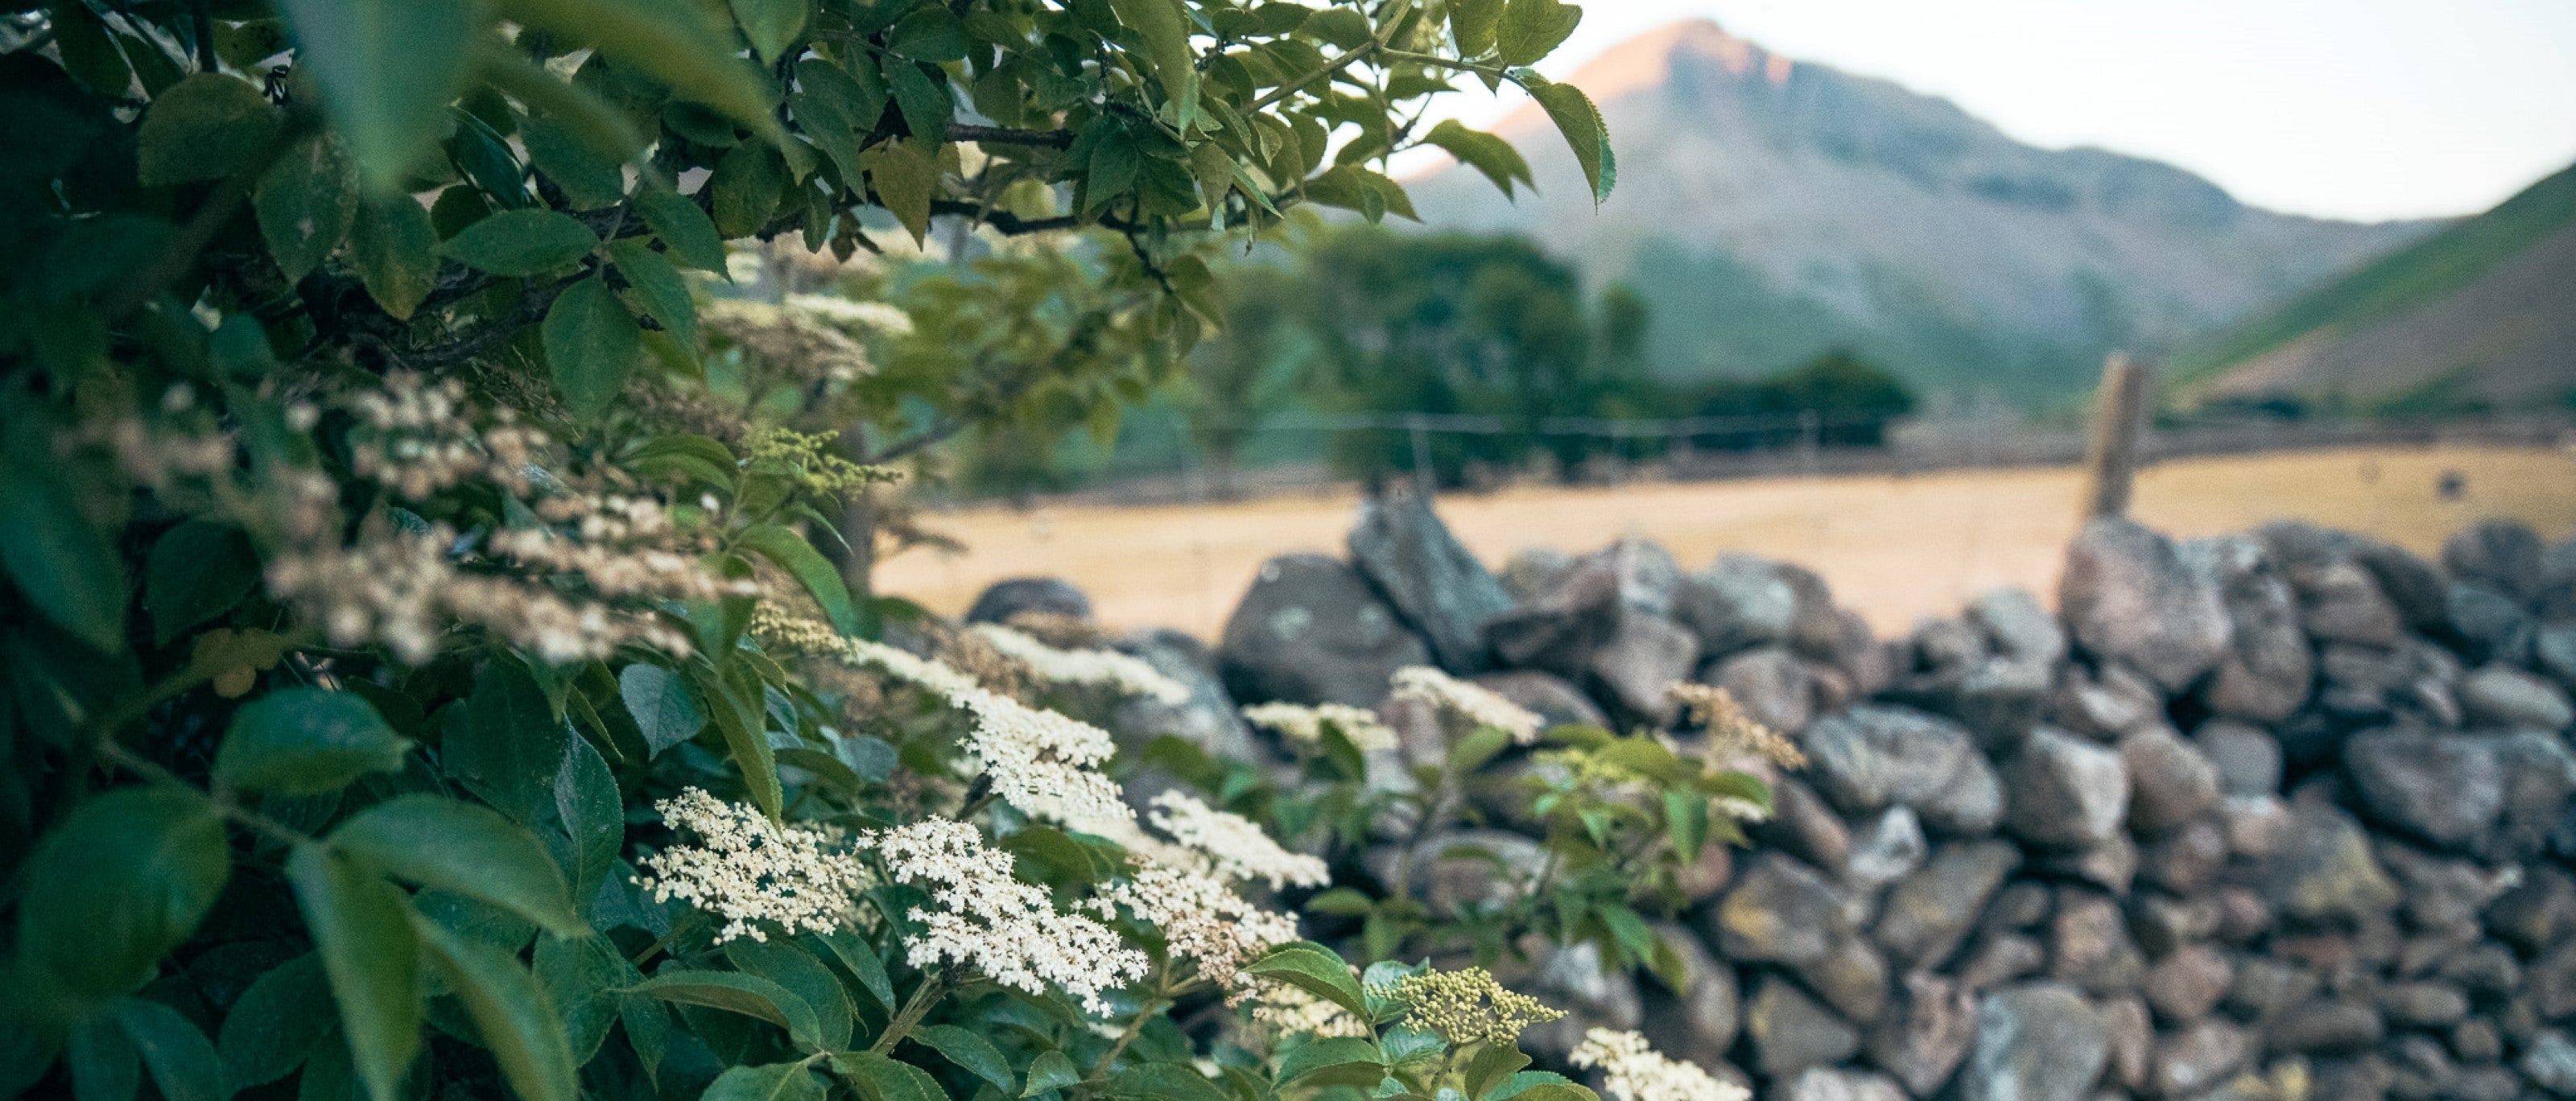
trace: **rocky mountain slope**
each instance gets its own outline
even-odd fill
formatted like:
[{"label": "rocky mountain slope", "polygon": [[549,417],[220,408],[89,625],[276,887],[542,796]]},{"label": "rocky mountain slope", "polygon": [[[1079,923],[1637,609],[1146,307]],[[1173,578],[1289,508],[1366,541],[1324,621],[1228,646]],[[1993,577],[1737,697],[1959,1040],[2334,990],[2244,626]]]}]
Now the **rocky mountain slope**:
[{"label": "rocky mountain slope", "polygon": [[2498,207],[2370,263],[2177,356],[2172,365],[2192,398],[2292,396],[2329,406],[2432,414],[2475,405],[2506,407],[2576,401],[2576,165],[2541,180]]},{"label": "rocky mountain slope", "polygon": [[2208,181],[2168,165],[2095,149],[2045,150],[2021,144],[1949,103],[1892,84],[1774,55],[1703,20],[1676,24],[1621,44],[1572,77],[1602,105],[1619,159],[1618,192],[1594,212],[1572,157],[1535,110],[1524,110],[1496,127],[1531,159],[1540,192],[1509,203],[1474,174],[1454,167],[1408,182],[1418,209],[1434,228],[1525,231],[1557,254],[1577,259],[1593,281],[1631,280],[1654,305],[1653,362],[1669,377],[1767,373],[1834,345],[1855,347],[1928,389],[1991,385],[2013,398],[2039,404],[2089,387],[2105,350],[2116,346],[2153,352],[2237,319],[2430,229],[2424,222],[2365,225],[2289,216],[2245,206]]}]

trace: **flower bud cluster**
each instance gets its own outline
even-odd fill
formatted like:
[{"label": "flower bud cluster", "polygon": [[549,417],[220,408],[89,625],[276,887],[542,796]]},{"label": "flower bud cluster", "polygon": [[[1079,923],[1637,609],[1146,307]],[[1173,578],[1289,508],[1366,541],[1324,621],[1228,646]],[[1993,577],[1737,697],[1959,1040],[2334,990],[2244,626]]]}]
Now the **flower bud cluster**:
[{"label": "flower bud cluster", "polygon": [[1545,724],[1542,717],[1485,688],[1455,679],[1438,669],[1426,666],[1414,666],[1400,669],[1392,676],[1394,697],[1418,702],[1475,727],[1492,727],[1505,731],[1517,745],[1534,743]]},{"label": "flower bud cluster", "polygon": [[1667,695],[1683,708],[1686,722],[1703,727],[1708,737],[1708,754],[1714,760],[1725,761],[1748,756],[1766,760],[1784,769],[1802,769],[1808,764],[1805,754],[1795,743],[1749,715],[1725,688],[1691,682],[1675,682],[1667,687]]},{"label": "flower bud cluster", "polygon": [[1600,1068],[1605,1076],[1605,1092],[1618,1101],[1750,1101],[1751,1093],[1743,1086],[1718,1080],[1693,1063],[1674,1060],[1655,1051],[1640,1033],[1595,1027],[1587,1031],[1584,1041],[1568,1055],[1568,1062],[1579,1068]]}]

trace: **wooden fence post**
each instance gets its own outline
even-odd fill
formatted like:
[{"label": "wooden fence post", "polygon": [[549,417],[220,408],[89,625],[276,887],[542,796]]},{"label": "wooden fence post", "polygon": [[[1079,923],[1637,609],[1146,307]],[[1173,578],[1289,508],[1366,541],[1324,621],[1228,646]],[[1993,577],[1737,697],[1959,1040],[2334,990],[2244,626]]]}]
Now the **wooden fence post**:
[{"label": "wooden fence post", "polygon": [[2085,518],[2124,515],[2130,501],[2133,480],[2139,467],[2150,402],[2152,369],[2118,351],[2107,356],[2092,412],[2085,467],[2086,485]]}]

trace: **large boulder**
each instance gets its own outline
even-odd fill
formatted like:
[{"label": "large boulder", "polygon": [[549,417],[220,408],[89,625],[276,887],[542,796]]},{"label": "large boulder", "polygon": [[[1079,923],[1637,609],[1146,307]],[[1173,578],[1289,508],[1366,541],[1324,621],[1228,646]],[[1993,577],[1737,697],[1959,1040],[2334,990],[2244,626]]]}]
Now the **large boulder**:
[{"label": "large boulder", "polygon": [[1757,1069],[1768,1078],[1784,1079],[1810,1067],[1834,1065],[1852,1057],[1860,1048],[1860,1033],[1855,1027],[1777,974],[1762,977],[1746,1010],[1745,1029],[1751,1041]]},{"label": "large boulder", "polygon": [[1679,989],[1667,988],[1659,978],[1639,983],[1644,1018],[1640,1029],[1657,1049],[1673,1056],[1708,1063],[1721,1061],[1739,1033],[1742,1015],[1735,969],[1706,950],[1698,934],[1679,926],[1657,926],[1657,939],[1672,949],[1679,962]]},{"label": "large boulder", "polygon": [[1425,497],[1409,493],[1372,496],[1361,503],[1358,521],[1346,540],[1353,564],[1408,626],[1423,637],[1440,667],[1462,674],[1483,671],[1490,663],[1481,625],[1514,606],[1512,597],[1499,580],[1449,532]]},{"label": "large boulder", "polygon": [[2466,849],[2478,849],[2502,811],[2505,779],[2494,739],[2399,729],[2386,729],[2355,735],[2344,744],[2344,763],[2366,813],[2377,821],[2438,845]]},{"label": "large boulder", "polygon": [[1779,1101],[1908,1101],[1907,1094],[1896,1082],[1883,1075],[1847,1070],[1813,1067],[1799,1074],[1773,1095]]},{"label": "large boulder", "polygon": [[2466,675],[2458,687],[2459,701],[2468,719],[2478,724],[2556,732],[2568,728],[2576,717],[2567,692],[2548,681],[2510,666],[2488,665]]},{"label": "large boulder", "polygon": [[1977,922],[1988,901],[2020,861],[2019,849],[2007,842],[1988,840],[1956,842],[1940,847],[1923,867],[1904,878],[1888,892],[1872,936],[1899,967],[1935,969],[1943,964]]},{"label": "large boulder", "polygon": [[1698,664],[1699,643],[1692,633],[1660,617],[1634,612],[1621,616],[1609,637],[1590,655],[1585,665],[1589,678],[1620,718],[1661,729],[1670,725],[1678,710],[1667,689],[1676,682],[1687,681]]},{"label": "large boulder", "polygon": [[1973,835],[1991,831],[2002,815],[2002,792],[1994,771],[1967,730],[1952,722],[1908,709],[1864,705],[1814,722],[1799,737],[1810,760],[1809,778],[1819,790],[1846,813],[1863,814],[1897,803],[1912,807],[1928,830],[1946,835]]},{"label": "large boulder", "polygon": [[2289,582],[2270,562],[2260,541],[2250,536],[2236,535],[2190,542],[2181,549],[2187,563],[2217,583],[2231,624],[2230,642],[2203,694],[2212,710],[2219,714],[2275,722],[2292,714],[2307,699],[2313,677],[2313,654],[2301,625],[2299,601]]},{"label": "large boulder", "polygon": [[965,618],[968,623],[1006,623],[1018,616],[1031,613],[1066,617],[1077,620],[1089,620],[1093,613],[1088,597],[1070,582],[1057,577],[1023,577],[1001,580],[989,585],[970,606]]},{"label": "large boulder", "polygon": [[1707,682],[1726,689],[1750,717],[1778,731],[1794,733],[1804,728],[1818,711],[1820,688],[1817,676],[1805,660],[1778,645],[1762,645],[1720,659],[1706,678]]},{"label": "large boulder", "polygon": [[2129,780],[2119,752],[2049,728],[2035,733],[2004,771],[2008,802],[2006,823],[2013,833],[2034,845],[2080,849],[2106,843],[2118,835],[2128,811]]},{"label": "large boulder", "polygon": [[1625,614],[1622,579],[1616,563],[1596,554],[1570,563],[1523,598],[1518,606],[1485,622],[1481,632],[1496,661],[1507,667],[1540,669],[1573,679],[1584,678],[1590,654],[1613,636]]},{"label": "large boulder", "polygon": [[1719,950],[1732,960],[1801,966],[1823,961],[1855,930],[1849,896],[1825,874],[1779,851],[1757,854],[1736,885],[1707,916],[1708,930]]},{"label": "large boulder", "polygon": [[2059,606],[2078,644],[2094,656],[2126,662],[2170,691],[2187,689],[2226,655],[2232,625],[2217,581],[2184,565],[2173,543],[2160,533],[2121,518],[2097,518],[2086,525],[2070,547],[2060,585]]},{"label": "large boulder", "polygon": [[2167,726],[2152,724],[2125,735],[2117,746],[2131,789],[2127,819],[2132,829],[2142,836],[2155,836],[2180,826],[2214,809],[2222,797],[2219,772],[2215,764]]},{"label": "large boulder", "polygon": [[2101,1074],[2108,1054],[2108,1036],[2101,1015],[2072,989],[2057,984],[2041,983],[2003,989],[1985,997],[1979,1005],[1977,1037],[1957,1085],[1961,1101],[2083,1101]]},{"label": "large boulder", "polygon": [[1792,566],[1744,554],[1721,554],[1712,565],[1680,579],[1671,615],[1700,636],[1705,653],[1714,657],[1765,644],[1798,644],[1802,652],[1833,649],[1839,627],[1828,589],[1813,573]]},{"label": "large boulder", "polygon": [[1901,992],[1864,1038],[1868,1061],[1891,1074],[1916,1097],[1934,1097],[1965,1058],[1976,1029],[1977,1007],[1973,994],[1951,978],[1920,972],[1905,976]]},{"label": "large boulder", "polygon": [[2254,865],[2249,881],[2278,914],[2308,922],[2353,921],[2385,913],[2399,902],[2398,888],[2376,861],[2367,835],[2351,817],[2324,802],[2303,799],[2292,806],[2271,851]]},{"label": "large boulder", "polygon": [[1336,559],[1316,554],[1291,554],[1270,559],[1261,566],[1252,585],[1225,625],[1218,662],[1226,687],[1242,702],[1338,703],[1356,706],[1372,706],[1387,695],[1390,676],[1400,668],[1428,663],[1431,655],[1422,640],[1405,628],[1354,569]]},{"label": "large boulder", "polygon": [[2065,633],[2058,622],[2027,589],[2000,587],[1977,596],[1965,609],[1965,619],[1980,630],[1996,653],[2048,667],[2064,658],[2068,645]]},{"label": "large boulder", "polygon": [[2544,585],[2544,558],[2548,550],[2541,539],[2527,526],[2512,520],[2490,519],[2469,526],[2448,538],[2442,550],[2442,562],[2455,578],[2480,584],[2527,603],[2540,596]]},{"label": "large boulder", "polygon": [[1118,648],[1144,660],[1161,673],[1188,688],[1187,699],[1172,703],[1151,696],[1132,695],[1122,698],[1111,715],[1109,729],[1138,746],[1158,736],[1176,736],[1223,760],[1254,761],[1262,757],[1251,731],[1216,673],[1216,658],[1198,639],[1176,631],[1154,630],[1123,641]]}]

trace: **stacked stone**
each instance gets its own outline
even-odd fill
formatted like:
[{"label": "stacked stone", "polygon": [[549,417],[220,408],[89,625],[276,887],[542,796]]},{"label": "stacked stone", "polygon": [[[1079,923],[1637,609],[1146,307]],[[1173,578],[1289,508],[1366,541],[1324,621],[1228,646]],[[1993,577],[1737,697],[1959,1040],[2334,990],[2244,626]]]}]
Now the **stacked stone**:
[{"label": "stacked stone", "polygon": [[[1399,498],[1365,508],[1347,559],[1295,555],[1266,564],[1213,654],[1167,663],[1200,682],[1200,704],[1271,699],[1380,705],[1395,667],[1436,662],[1558,720],[1667,727],[1670,681],[1716,683],[1807,750],[1811,767],[1777,782],[1777,812],[1747,851],[1713,852],[1691,876],[1692,908],[1664,933],[1689,977],[1677,991],[1650,977],[1604,973],[1588,947],[1546,955],[1516,980],[1574,1014],[1530,1039],[1543,1055],[1569,1046],[1587,1026],[1631,1027],[1772,1099],[2087,1101],[2098,1098],[2390,1099],[2576,1097],[2576,723],[2576,539],[2549,546],[2521,525],[2489,521],[2457,534],[2435,564],[2390,544],[2292,522],[2180,544],[2126,520],[2096,520],[2070,546],[2054,615],[2027,592],[1996,591],[1895,641],[1878,641],[1808,570],[1736,554],[1687,572],[1656,544],[1631,538],[1579,557],[1528,551],[1492,576],[1420,504]],[[1416,864],[1435,907],[1499,889],[1496,869],[1538,860],[1532,836],[1498,813],[1494,829],[1436,841]],[[1494,859],[1437,860],[1463,841]]]}]

